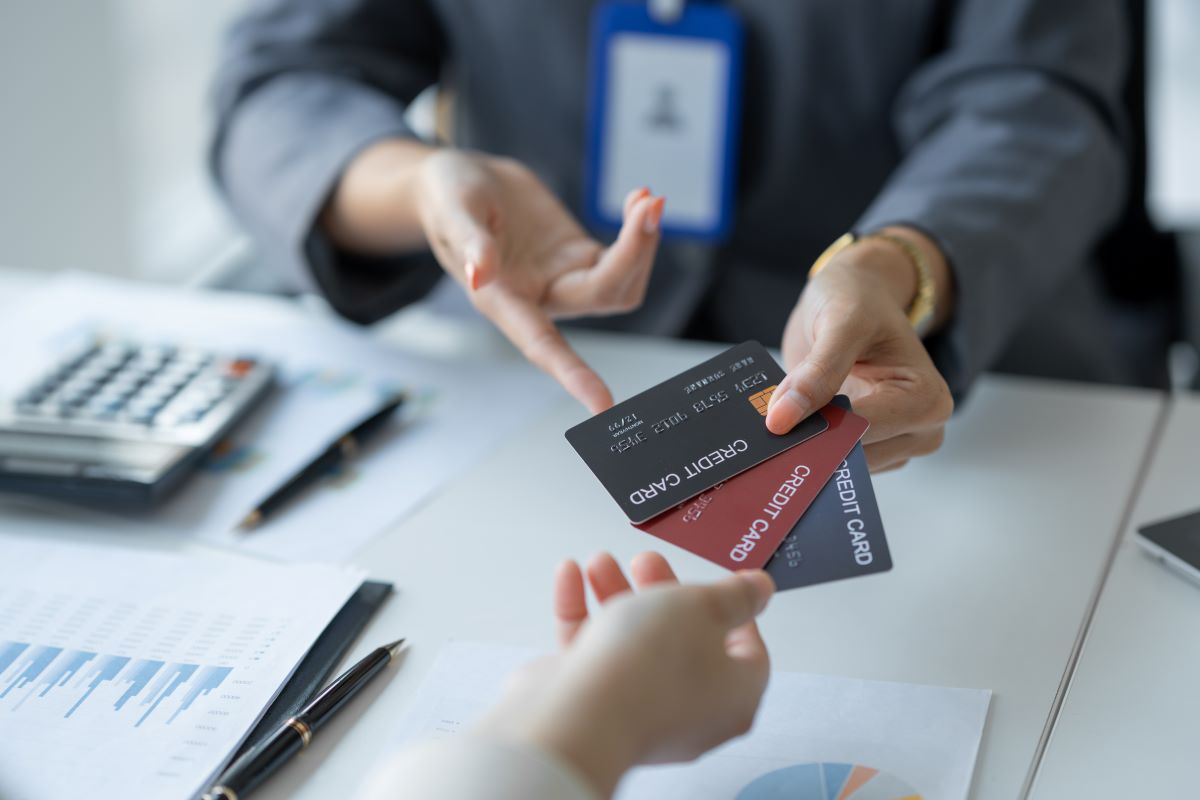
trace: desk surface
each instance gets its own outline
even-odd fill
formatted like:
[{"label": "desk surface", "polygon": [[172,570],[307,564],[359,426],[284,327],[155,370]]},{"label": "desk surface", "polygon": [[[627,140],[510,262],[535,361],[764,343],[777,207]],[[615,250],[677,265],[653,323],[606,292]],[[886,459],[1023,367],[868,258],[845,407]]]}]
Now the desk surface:
[{"label": "desk surface", "polygon": [[[1153,393],[986,377],[954,420],[942,451],[875,480],[895,564],[891,573],[780,594],[762,622],[776,669],[989,689],[995,692],[976,773],[974,799],[1016,798],[1034,759],[1084,616],[1132,492],[1161,402]],[[352,658],[395,636],[407,636],[413,647],[389,679],[378,681],[327,728],[304,756],[286,767],[260,794],[264,798],[345,796],[374,762],[442,644],[453,638],[552,646],[549,600],[551,569],[566,556],[582,558],[604,548],[623,560],[660,543],[632,529],[563,439],[562,432],[584,416],[577,404],[562,398],[540,420],[476,465],[410,517],[375,539],[353,559],[379,578],[396,582],[397,594],[373,622]],[[582,353],[608,378],[617,397],[625,397],[716,352],[716,346],[593,334],[574,337]],[[425,319],[409,313],[382,335],[443,357],[485,347],[496,358],[516,358],[511,348],[460,327]],[[723,574],[717,567],[663,544],[684,580],[708,580]],[[37,282],[0,269],[0,297]],[[1143,511],[1145,519],[1187,506],[1182,495],[1174,505]],[[1195,590],[1181,583],[1168,590],[1190,598]],[[1057,762],[1051,761],[1039,786],[1048,785]],[[1055,737],[1050,754],[1055,757],[1064,737]],[[1144,771],[1128,766],[1125,774],[1137,777]],[[1199,410],[1195,411],[1191,429],[1200,428]]]},{"label": "desk surface", "polygon": [[1195,510],[1200,504],[1200,479],[1196,463],[1197,443],[1200,439],[1200,395],[1175,398],[1150,470],[1103,593],[1080,660],[1031,796],[1046,800],[1068,797],[1178,797],[1196,794],[1197,715],[1200,704],[1200,589],[1143,554],[1131,538],[1135,529],[1145,523]]},{"label": "desk surface", "polygon": [[[1159,406],[1157,395],[988,378],[955,421],[941,453],[876,480],[896,567],[888,574],[780,594],[762,621],[777,669],[995,690],[973,794],[978,799],[1016,797],[1030,766],[1089,600],[1126,503]],[[584,416],[574,403],[564,400],[540,421],[470,470],[425,507],[374,541],[355,558],[376,576],[395,581],[399,593],[374,622],[359,650],[398,634],[409,637],[413,647],[395,676],[333,723],[307,755],[283,771],[262,795],[268,798],[333,796],[360,780],[391,735],[395,722],[443,643],[452,638],[550,646],[549,586],[552,569],[562,558],[608,549],[623,561],[657,543],[631,528],[562,438],[562,432]],[[575,341],[621,397],[709,356],[712,346],[588,335]],[[721,571],[691,555],[667,548],[683,579],[715,579]]]}]

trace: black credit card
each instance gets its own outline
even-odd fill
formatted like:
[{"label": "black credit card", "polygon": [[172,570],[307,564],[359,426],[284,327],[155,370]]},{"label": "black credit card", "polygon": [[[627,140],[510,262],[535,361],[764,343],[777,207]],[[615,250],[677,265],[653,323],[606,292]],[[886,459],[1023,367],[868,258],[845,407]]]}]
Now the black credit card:
[{"label": "black credit card", "polygon": [[[859,443],[829,480],[764,568],[771,575],[779,591],[887,571],[892,568],[892,560],[861,443]],[[838,397],[833,401],[846,409],[849,405],[844,397]]]},{"label": "black credit card", "polygon": [[786,373],[759,343],[751,341],[734,347],[566,431],[567,439],[633,523],[647,520],[825,430],[829,423],[819,414],[811,415],[782,437],[769,432],[765,426],[766,402]]}]

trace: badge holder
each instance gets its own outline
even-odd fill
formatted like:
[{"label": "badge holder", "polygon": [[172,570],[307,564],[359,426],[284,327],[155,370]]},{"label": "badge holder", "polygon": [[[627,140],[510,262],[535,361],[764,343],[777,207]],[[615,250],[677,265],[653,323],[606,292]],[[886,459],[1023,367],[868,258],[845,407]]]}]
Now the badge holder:
[{"label": "badge holder", "polygon": [[597,6],[592,19],[588,137],[583,204],[585,220],[595,229],[613,231],[621,226],[625,195],[643,185],[667,199],[661,228],[666,237],[718,242],[726,238],[732,226],[740,120],[743,28],[735,13],[718,4],[672,0],[610,0]]}]

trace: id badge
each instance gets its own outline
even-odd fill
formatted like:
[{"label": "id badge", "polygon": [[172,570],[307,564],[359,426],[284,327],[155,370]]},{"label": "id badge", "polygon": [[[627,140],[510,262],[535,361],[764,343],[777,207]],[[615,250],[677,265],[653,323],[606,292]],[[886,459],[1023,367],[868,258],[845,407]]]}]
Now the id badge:
[{"label": "id badge", "polygon": [[665,236],[714,241],[725,239],[732,225],[740,114],[743,31],[739,20],[732,11],[713,3],[689,2],[675,22],[658,21],[643,0],[608,0],[597,7],[592,18],[588,146],[585,180],[584,214],[591,226],[613,230],[621,226],[624,198],[630,191],[645,186],[667,199],[661,226]]}]

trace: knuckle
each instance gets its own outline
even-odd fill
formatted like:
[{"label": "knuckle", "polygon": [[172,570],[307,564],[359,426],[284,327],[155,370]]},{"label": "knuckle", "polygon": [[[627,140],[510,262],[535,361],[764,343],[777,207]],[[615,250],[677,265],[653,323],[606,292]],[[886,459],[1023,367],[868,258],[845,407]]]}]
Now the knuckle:
[{"label": "knuckle", "polygon": [[[823,358],[815,358],[809,360],[806,367],[807,376],[811,379],[812,384],[822,391],[830,393],[836,392],[842,382],[831,364]],[[816,399],[810,396],[804,398],[812,403]],[[801,387],[792,387],[798,389]]]},{"label": "knuckle", "polygon": [[551,328],[545,328],[540,330],[527,340],[520,349],[527,359],[538,364],[549,364],[552,353],[559,337],[556,331]]},{"label": "knuckle", "polygon": [[636,310],[642,303],[644,292],[640,291],[635,287],[625,289],[617,299],[615,307],[618,312],[630,312]]},{"label": "knuckle", "polygon": [[798,396],[803,404],[809,408],[815,407],[817,403],[817,398],[815,394],[808,385],[799,381],[793,381],[786,389]]},{"label": "knuckle", "polygon": [[932,396],[928,406],[930,422],[942,423],[950,419],[954,411],[955,402],[944,379],[940,374],[936,376],[936,381],[930,389]]},{"label": "knuckle", "polygon": [[535,180],[534,173],[523,163],[519,160],[515,158],[507,156],[495,156],[490,158],[490,164],[494,170],[507,176],[513,179],[524,181]]},{"label": "knuckle", "polygon": [[921,438],[915,449],[915,454],[922,456],[930,455],[940,449],[944,441],[944,429],[938,428],[927,435]]},{"label": "knuckle", "polygon": [[629,295],[627,290],[623,287],[610,282],[602,286],[598,292],[600,304],[607,309],[616,310],[623,310],[627,305],[629,301]]},{"label": "knuckle", "polygon": [[460,205],[468,208],[476,206],[482,203],[486,200],[488,193],[488,186],[483,180],[468,180],[461,183],[457,189],[457,199]]},{"label": "knuckle", "polygon": [[742,711],[734,720],[733,728],[734,736],[742,736],[748,734],[751,730],[753,726],[755,715],[753,711]]}]

